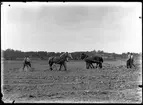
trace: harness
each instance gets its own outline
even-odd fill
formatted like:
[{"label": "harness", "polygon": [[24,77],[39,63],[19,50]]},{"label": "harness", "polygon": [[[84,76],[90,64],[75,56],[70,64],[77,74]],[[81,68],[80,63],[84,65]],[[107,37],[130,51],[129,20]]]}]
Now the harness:
[{"label": "harness", "polygon": [[[59,61],[55,62],[58,63],[62,62],[62,60],[66,59],[64,58],[60,58]],[[64,61],[63,60],[63,62],[64,62]]]},{"label": "harness", "polygon": [[[53,58],[49,59],[49,63],[55,63],[60,64],[65,62],[66,60],[68,63],[68,57],[66,56],[67,55],[63,56],[63,53],[58,60],[57,58],[55,57],[51,57]],[[57,59],[57,60],[54,61],[54,59]],[[64,54],[65,54],[65,53],[64,52]]]},{"label": "harness", "polygon": [[96,60],[93,58],[94,59],[90,58],[92,59],[88,58],[90,56],[86,55],[84,59],[86,62],[91,63],[95,63],[99,64],[104,61]]}]

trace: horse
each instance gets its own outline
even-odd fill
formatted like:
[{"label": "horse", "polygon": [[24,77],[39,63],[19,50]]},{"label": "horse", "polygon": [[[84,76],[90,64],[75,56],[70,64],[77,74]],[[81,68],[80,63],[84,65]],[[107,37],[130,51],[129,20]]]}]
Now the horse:
[{"label": "horse", "polygon": [[133,59],[129,58],[126,63],[127,68],[132,68],[132,64],[135,68],[134,62],[133,64]]},{"label": "horse", "polygon": [[[92,63],[88,63],[88,61],[86,64],[88,69],[90,66],[91,70],[93,68],[95,68]],[[96,66],[96,68],[97,68],[97,67]]]},{"label": "horse", "polygon": [[[89,69],[90,66],[91,69],[95,67],[93,65],[89,60],[85,60],[86,64],[86,68]],[[83,59],[88,57],[88,55],[85,55],[83,52],[80,57],[82,59],[83,61]]]},{"label": "horse", "polygon": [[62,55],[54,57],[55,56],[49,57],[49,63],[48,61],[50,68],[50,70],[53,70],[52,67],[53,64],[59,64],[60,66],[59,71],[60,71],[62,66],[64,66],[66,72],[67,69],[66,64],[66,60],[68,63],[68,58],[69,58],[73,59],[72,55],[70,53],[66,52],[67,53],[63,53]]},{"label": "horse", "polygon": [[89,66],[92,66],[94,68],[93,64],[91,63],[96,63],[97,64],[96,67],[97,69],[98,64],[100,68],[102,68],[103,58],[98,56],[89,56],[84,53],[81,54],[81,59],[84,59],[86,63],[86,67],[88,70]]}]

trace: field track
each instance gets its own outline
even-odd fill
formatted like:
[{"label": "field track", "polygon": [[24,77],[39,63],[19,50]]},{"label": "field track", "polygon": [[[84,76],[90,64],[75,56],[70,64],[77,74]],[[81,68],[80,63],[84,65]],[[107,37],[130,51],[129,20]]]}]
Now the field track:
[{"label": "field track", "polygon": [[138,86],[142,81],[142,72],[141,65],[140,63],[136,63],[136,68],[128,69],[125,66],[125,62],[120,60],[116,61],[105,61],[105,62],[102,69],[85,69],[85,63],[82,61],[68,61],[67,66],[68,70],[66,71],[63,70],[59,71],[56,69],[60,66],[56,65],[54,66],[54,70],[52,71],[49,70],[48,62],[43,60],[44,61],[32,61],[32,69],[22,70],[22,62],[20,61],[8,61],[0,62],[3,64],[2,71],[3,69],[2,75],[4,79],[3,80],[3,96],[4,94],[3,101],[5,102],[9,102],[11,103],[14,99],[16,103],[17,102],[31,102],[35,101],[40,102],[40,101],[45,102],[64,102],[62,101],[71,102],[117,102],[115,103],[119,102],[128,103],[126,102],[141,103],[142,101],[142,96],[141,94],[142,90]]}]

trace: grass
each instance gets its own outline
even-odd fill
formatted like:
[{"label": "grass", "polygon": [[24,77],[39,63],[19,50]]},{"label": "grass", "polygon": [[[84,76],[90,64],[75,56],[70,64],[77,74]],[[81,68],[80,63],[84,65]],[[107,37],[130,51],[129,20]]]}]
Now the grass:
[{"label": "grass", "polygon": [[[66,72],[62,67],[62,71],[58,71],[55,66],[53,71],[50,70],[47,61],[32,61],[32,65],[33,69],[31,71],[30,69],[26,71],[21,69],[22,65],[22,61],[4,61],[3,64],[3,92],[4,96],[3,98],[4,102],[13,102],[10,100],[17,100],[14,102],[18,102],[43,101],[50,102],[59,101],[84,102],[121,102],[127,103],[128,102],[136,103],[134,102],[141,103],[142,101],[141,91],[138,86],[142,81],[142,77],[141,64],[136,64],[136,68],[128,69],[125,66],[126,62],[118,60],[119,61],[105,61],[102,69],[85,69],[85,62],[81,61],[71,61],[67,63],[67,67],[68,69]],[[57,68],[59,67],[57,64]]]}]

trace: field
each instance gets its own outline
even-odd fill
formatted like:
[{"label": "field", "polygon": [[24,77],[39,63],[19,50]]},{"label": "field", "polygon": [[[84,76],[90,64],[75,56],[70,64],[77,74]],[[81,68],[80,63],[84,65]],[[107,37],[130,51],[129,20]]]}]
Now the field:
[{"label": "field", "polygon": [[137,85],[142,84],[142,74],[141,63],[136,63],[136,67],[131,69],[127,69],[125,66],[125,61],[117,60],[119,61],[105,61],[103,64],[103,68],[101,69],[85,69],[85,63],[82,61],[69,61],[67,64],[68,71],[63,71],[65,70],[58,71],[55,66],[53,71],[49,70],[48,62],[43,60],[44,61],[32,61],[32,67],[33,69],[24,70],[23,72],[22,67],[22,61],[5,61],[1,62],[4,66],[3,65],[2,70],[3,86],[2,84],[3,92],[3,101],[6,102],[11,103],[14,99],[16,103],[20,103],[24,102],[28,103],[33,102],[40,102],[44,103],[44,102],[48,103],[53,102],[90,102],[90,103],[94,102],[96,103],[105,102],[110,103],[108,102],[115,103],[129,103],[127,102],[136,103],[141,103],[142,101],[142,89]]}]

